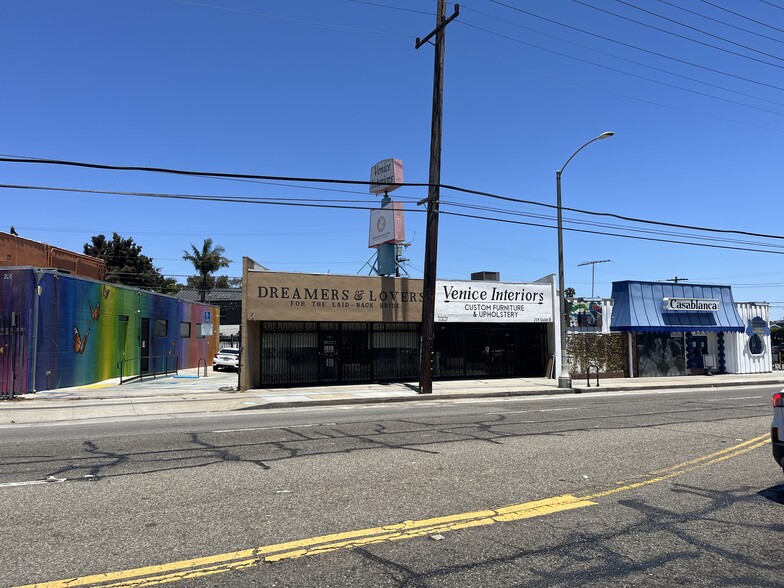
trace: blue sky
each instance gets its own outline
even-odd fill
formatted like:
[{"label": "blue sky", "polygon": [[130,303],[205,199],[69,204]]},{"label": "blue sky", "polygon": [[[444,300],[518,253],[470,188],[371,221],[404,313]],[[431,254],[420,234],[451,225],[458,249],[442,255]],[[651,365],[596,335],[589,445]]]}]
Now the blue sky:
[{"label": "blue sky", "polygon": [[[415,37],[424,37],[435,25],[436,0],[203,0],[68,1],[8,0],[0,3],[0,113],[0,155],[288,177],[368,180],[371,165],[390,156],[402,159],[407,182],[428,182],[434,47],[415,48]],[[446,34],[442,183],[542,204],[555,204],[555,173],[578,147],[604,130],[616,136],[587,146],[563,171],[563,206],[659,222],[781,236],[781,162],[784,128],[784,0],[752,0],[467,0]],[[2,184],[76,188],[100,192],[82,193],[3,188],[0,229],[76,251],[96,233],[131,235],[162,271],[183,281],[193,268],[181,258],[183,250],[211,236],[233,261],[226,274],[239,277],[244,254],[274,270],[355,274],[374,253],[367,248],[368,211],[184,200],[103,194],[99,191],[301,199],[368,207],[377,199],[359,185],[233,181],[136,172],[103,171],[34,164],[2,163]],[[566,283],[583,296],[591,295],[591,268],[584,261],[612,259],[596,267],[595,294],[608,297],[612,280],[688,278],[690,283],[731,284],[737,301],[771,301],[774,319],[784,318],[784,240],[665,227],[567,211],[565,228],[749,249],[742,251],[564,231]],[[503,280],[528,282],[557,271],[555,216],[552,208],[442,190],[443,211],[546,225],[541,227],[445,215],[440,220],[438,275],[444,279],[468,279],[473,271],[499,271]],[[402,187],[392,195],[406,204],[408,274],[422,276],[425,238],[422,187]]]}]

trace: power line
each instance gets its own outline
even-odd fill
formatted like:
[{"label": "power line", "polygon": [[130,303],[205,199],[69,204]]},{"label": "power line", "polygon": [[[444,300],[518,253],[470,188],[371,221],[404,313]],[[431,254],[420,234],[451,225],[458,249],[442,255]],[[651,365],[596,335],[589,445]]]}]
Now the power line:
[{"label": "power line", "polygon": [[[738,30],[773,41],[779,43],[784,43],[784,40],[779,39],[748,29],[708,16],[702,13],[685,8],[675,3],[664,0],[655,0],[661,3],[710,21]],[[765,2],[765,0],[761,0],[760,1]]]},{"label": "power line", "polygon": [[[663,239],[620,234],[564,227],[564,230],[581,233],[608,236],[646,241],[676,244],[709,248],[772,254],[777,255],[784,255],[784,251],[778,251],[764,250],[756,248],[749,248],[728,246],[689,242],[685,242],[681,240]],[[454,216],[529,226],[534,226],[546,228],[554,228],[551,226],[525,222],[508,219],[503,219],[443,211],[440,213]]]},{"label": "power line", "polygon": [[784,10],[784,7],[781,6],[774,3],[769,0],[758,0],[763,3],[771,6],[780,10]]},{"label": "power line", "polygon": [[[667,34],[695,43],[732,54],[737,56],[755,61],[775,67],[784,67],[784,66],[775,64],[762,60],[748,56],[681,35],[671,31],[623,16],[613,12],[602,9],[578,0],[571,1],[634,23]],[[780,61],[784,61],[784,59],[772,54],[767,53],[708,32],[699,28],[691,26],[649,10],[644,9],[624,0],[615,0],[616,2],[642,12],[705,35],[768,57],[771,57]]]},{"label": "power line", "polygon": [[770,84],[741,76],[685,60],[624,42],[552,19],[519,8],[502,2],[499,0],[489,0],[490,2],[553,24],[619,45],[672,61],[718,74],[762,86],[778,90],[784,90],[784,87]]},{"label": "power line", "polygon": [[[731,93],[778,105],[784,105],[778,102],[700,80],[670,71],[596,49],[531,28],[470,7],[462,6],[475,13],[548,37],[591,51],[656,71],[722,90]],[[590,64],[599,67],[655,83],[734,104],[751,108],[778,115],[783,114],[778,112],[760,108],[751,105],[696,91],[613,68],[598,63],[568,55],[517,39],[461,21],[457,23],[491,34],[561,56]],[[759,34],[701,14],[697,12],[681,8],[664,0],[657,0],[661,2],[713,21],[778,42],[784,42],[774,38]],[[346,0],[348,1],[386,9],[397,10],[422,14],[428,14],[427,12],[393,6],[362,0]],[[693,27],[689,27],[705,34],[711,34]],[[588,34],[591,34],[581,29],[575,29]],[[773,55],[769,55],[777,59],[782,59]],[[525,13],[542,18],[531,13]],[[667,18],[662,16],[657,14],[660,18]],[[755,51],[752,47],[748,49]],[[726,40],[730,43],[734,41]],[[770,54],[759,52],[766,55]],[[681,24],[677,21],[671,21]],[[636,48],[643,51],[644,49]]]},{"label": "power line", "polygon": [[[289,206],[326,209],[371,210],[374,209],[370,207],[307,203],[277,202],[266,200],[260,201],[244,198],[164,194],[123,192],[122,195],[158,198],[172,198],[186,200],[208,201]],[[564,230],[575,232],[647,241],[697,246],[709,248],[784,255],[784,251],[774,251],[757,247],[753,248],[703,243],[687,242],[680,240],[645,237],[608,232],[565,227]],[[440,214],[520,225],[551,229],[552,225],[519,221],[515,220],[445,211],[441,210]],[[48,188],[44,187],[4,185],[0,183],[0,188],[65,191],[72,192],[105,193],[113,195],[118,193],[109,191],[85,190],[66,188]],[[415,209],[409,212],[422,213],[426,211]],[[712,229],[721,232],[736,232],[716,229]],[[698,230],[709,230],[704,228],[694,227]],[[563,208],[565,210],[576,211],[576,209]],[[624,228],[621,230],[636,230],[632,228]],[[688,238],[703,238],[695,235]],[[776,236],[767,238],[783,239]],[[499,198],[510,199],[506,197],[495,196]],[[653,221],[646,221],[653,224],[658,224]],[[590,213],[587,210],[578,212]],[[755,236],[768,237],[763,235]]]},{"label": "power line", "polygon": [[[737,12],[735,12],[724,7],[714,3],[707,0],[698,0],[713,7],[743,19],[765,27],[771,29],[784,33],[784,29],[778,28],[762,21],[756,20]],[[775,7],[780,8],[780,7],[764,0],[761,0],[765,3]]]},{"label": "power line", "polygon": [[[139,171],[191,176],[241,178],[322,183],[336,183],[369,185],[370,181],[360,180],[348,180],[329,178],[310,178],[198,171],[138,166],[123,166],[27,157],[21,159],[5,157],[0,157],[0,162],[49,164],[122,171]],[[215,201],[247,202],[261,199],[257,198],[224,197],[198,195],[108,191],[6,184],[0,184],[0,188],[33,190],[34,189],[153,197]],[[718,233],[735,234],[780,240],[784,240],[784,236],[729,229],[721,229],[650,220],[604,212],[600,212],[574,208],[562,207],[566,211],[596,216],[603,216],[631,222]],[[447,184],[438,184],[440,188],[507,201],[554,209],[556,205],[525,199],[516,198]],[[275,199],[276,204],[305,207],[305,203],[284,201],[284,199]],[[417,187],[432,186],[425,183],[402,182],[399,186]],[[335,205],[327,207],[367,210],[367,207],[356,207]]]},{"label": "power line", "polygon": [[[655,230],[631,227],[608,223],[585,221],[571,218],[567,218],[563,221],[573,224],[584,225],[596,227],[622,230],[641,233],[691,238],[697,238],[708,241],[771,247],[784,249],[784,245],[778,245],[741,240],[716,237],[709,237],[671,231],[659,231]],[[488,212],[534,218],[538,218],[544,220],[554,220],[552,216],[530,213],[525,213],[504,209],[452,202],[446,202],[444,203],[456,207],[473,209]]]},{"label": "power line", "polygon": [[[487,13],[473,9],[468,9],[478,14],[555,40],[561,43],[566,43],[605,56],[655,71],[734,94],[777,105],[784,107],[784,103],[775,101],[695,78],[618,55],[604,51],[554,35]],[[692,92],[692,90],[669,84],[654,79],[641,76],[606,66],[599,63],[565,54],[530,43],[470,24],[461,20],[459,23],[505,39],[527,45],[540,50],[584,62],[601,68],[646,80],[651,82]],[[737,104],[754,108],[753,106],[738,102]],[[716,96],[705,94],[714,98],[722,99]]]},{"label": "power line", "polygon": [[411,35],[359,28],[336,24],[313,21],[258,12],[236,9],[233,8],[202,3],[189,0],[171,0],[183,4],[236,13],[245,14],[310,25],[367,33],[412,39],[416,37]]},{"label": "power line", "polygon": [[[6,157],[0,157],[0,162],[45,164],[116,171],[128,171],[149,172],[210,178],[254,179],[259,180],[314,182],[320,183],[339,184],[368,185],[372,182],[365,180],[349,180],[326,178],[309,178],[220,172],[210,172],[143,166],[123,166],[32,157]],[[415,183],[407,183],[402,185],[422,187],[429,186],[429,184]]]},{"label": "power line", "polygon": [[[620,74],[682,91],[736,105],[784,117],[784,113],[729,99],[644,76],[575,56],[549,49],[487,29],[465,22],[460,22],[465,26],[508,40],[559,56]],[[662,69],[610,54],[577,44],[574,44],[592,51],[664,73],[741,95],[779,105],[784,105],[783,103],[767,100],[745,93],[727,89],[717,85],[708,83]]]},{"label": "power line", "polygon": [[432,18],[432,13],[425,11],[423,11],[407,8],[382,4],[365,0],[346,0],[349,2],[377,7],[406,12],[425,15]]}]

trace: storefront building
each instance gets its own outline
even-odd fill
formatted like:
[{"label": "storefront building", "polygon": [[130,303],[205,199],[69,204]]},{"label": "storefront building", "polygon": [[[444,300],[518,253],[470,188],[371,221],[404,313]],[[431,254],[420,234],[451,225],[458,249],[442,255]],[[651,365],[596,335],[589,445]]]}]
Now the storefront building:
[{"label": "storefront building", "polygon": [[634,281],[613,282],[610,331],[627,333],[629,375],[639,377],[768,372],[772,370],[770,346],[769,307],[768,303],[735,303],[730,286]]},{"label": "storefront building", "polygon": [[[419,375],[420,325],[422,310],[422,280],[405,278],[269,272],[246,257],[243,262],[242,389],[277,386],[417,381]],[[437,281],[433,376],[441,379],[543,376],[552,365],[555,345],[553,276],[531,284],[476,281]]]}]

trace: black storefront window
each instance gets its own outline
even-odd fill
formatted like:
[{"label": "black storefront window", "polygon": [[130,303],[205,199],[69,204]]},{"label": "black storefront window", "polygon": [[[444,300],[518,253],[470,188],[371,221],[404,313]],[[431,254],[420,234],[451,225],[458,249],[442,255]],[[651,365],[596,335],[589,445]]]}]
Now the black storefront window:
[{"label": "black storefront window", "polygon": [[637,335],[637,372],[640,377],[651,377],[681,375],[686,375],[686,355],[685,338],[683,333],[642,333]]},{"label": "black storefront window", "polygon": [[541,324],[516,323],[492,325],[458,324],[437,325],[434,343],[435,356],[434,367],[434,377],[446,378],[493,377],[540,377],[544,375],[546,366],[546,327]]},{"label": "black storefront window", "polygon": [[[393,323],[263,322],[261,330],[261,383],[266,386],[397,381],[416,381],[419,376],[420,333],[418,323]],[[501,377],[544,376],[546,361],[546,324],[481,325],[467,324],[437,325],[434,342],[434,377],[442,379],[477,377]]]}]

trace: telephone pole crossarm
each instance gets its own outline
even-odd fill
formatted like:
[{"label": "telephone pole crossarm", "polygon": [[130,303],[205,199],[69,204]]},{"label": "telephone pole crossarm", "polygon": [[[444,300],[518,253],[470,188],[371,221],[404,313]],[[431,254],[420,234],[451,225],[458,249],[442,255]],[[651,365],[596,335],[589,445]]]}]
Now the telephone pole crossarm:
[{"label": "telephone pole crossarm", "polygon": [[445,20],[430,33],[424,39],[416,38],[416,49],[419,49],[423,45],[429,41],[433,36],[437,34],[449,24],[453,20],[459,15],[459,4],[455,4],[455,8],[453,13],[450,17]]}]

